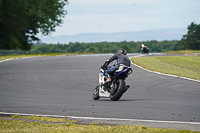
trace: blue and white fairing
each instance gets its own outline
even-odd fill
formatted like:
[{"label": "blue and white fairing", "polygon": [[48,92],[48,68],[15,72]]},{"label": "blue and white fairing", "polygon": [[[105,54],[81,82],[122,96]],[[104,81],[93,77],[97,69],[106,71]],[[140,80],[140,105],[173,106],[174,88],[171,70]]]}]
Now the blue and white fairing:
[{"label": "blue and white fairing", "polygon": [[[128,76],[129,75],[132,73],[132,68],[122,64],[120,64],[120,66],[118,70],[117,70],[115,75],[114,75],[113,79],[121,79],[125,80]],[[113,66],[109,67],[109,69],[113,68],[111,67]]]}]

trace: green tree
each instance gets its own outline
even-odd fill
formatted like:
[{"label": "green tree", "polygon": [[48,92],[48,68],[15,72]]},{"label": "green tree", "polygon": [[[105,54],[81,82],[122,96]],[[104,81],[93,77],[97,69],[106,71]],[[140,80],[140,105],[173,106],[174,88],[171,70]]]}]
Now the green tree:
[{"label": "green tree", "polygon": [[188,31],[186,35],[183,35],[183,39],[182,37],[181,41],[179,41],[177,45],[181,46],[180,47],[180,49],[184,49],[199,50],[200,48],[200,24],[196,24],[193,22],[188,26],[187,30],[188,28]]},{"label": "green tree", "polygon": [[[32,53],[43,53],[62,52],[74,52],[93,53],[116,53],[119,48],[124,48],[126,49],[128,53],[137,53],[141,52],[140,42],[136,42],[130,41],[132,42],[107,42],[89,43],[81,43],[77,42],[73,43],[71,42],[67,45],[68,44],[63,45],[59,44],[50,44],[34,45],[31,50]],[[144,42],[149,48],[151,52],[159,52],[172,51],[177,50],[177,44],[176,46],[177,41],[176,40],[170,41],[159,41],[151,40],[153,41],[148,41]]]},{"label": "green tree", "polygon": [[129,52],[131,51],[129,45],[128,47],[127,43],[125,43],[121,45],[121,49],[122,48],[126,49],[127,53],[131,53]]},{"label": "green tree", "polygon": [[51,32],[55,31],[55,27],[59,26],[62,22],[63,17],[66,15],[66,10],[65,12],[64,7],[67,3],[67,0],[0,0],[0,49],[16,49],[29,50],[31,47],[31,42],[33,41],[37,41],[40,39],[39,38],[35,36],[40,32],[45,36],[50,34]]}]

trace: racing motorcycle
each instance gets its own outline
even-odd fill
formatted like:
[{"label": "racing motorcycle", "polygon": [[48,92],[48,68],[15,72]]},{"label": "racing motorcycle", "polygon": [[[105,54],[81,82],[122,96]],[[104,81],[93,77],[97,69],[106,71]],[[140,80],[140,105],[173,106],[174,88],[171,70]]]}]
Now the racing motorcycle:
[{"label": "racing motorcycle", "polygon": [[146,46],[144,46],[142,52],[145,53],[149,53],[149,48]]},{"label": "racing motorcycle", "polygon": [[[93,92],[93,99],[95,100],[99,100],[99,98],[109,98],[113,101],[115,101],[119,100],[124,93],[128,90],[130,86],[128,85],[126,85],[125,80],[132,72],[132,68],[121,64],[118,70],[112,76],[111,81],[107,82],[106,81],[106,80],[108,77],[104,75],[104,71],[101,67],[99,74],[99,81]],[[115,67],[115,65],[111,65],[114,63],[112,62],[108,65],[107,69],[111,69],[111,68]]]}]

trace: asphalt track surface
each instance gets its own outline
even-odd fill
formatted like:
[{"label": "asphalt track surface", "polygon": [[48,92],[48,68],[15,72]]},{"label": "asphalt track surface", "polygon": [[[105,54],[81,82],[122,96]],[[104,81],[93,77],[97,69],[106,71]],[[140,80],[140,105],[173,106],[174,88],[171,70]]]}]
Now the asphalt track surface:
[{"label": "asphalt track surface", "polygon": [[[24,59],[19,59],[3,62],[0,63],[0,112],[33,114],[68,116],[85,117],[90,117],[89,122],[93,122],[94,117],[100,118],[99,123],[106,123],[106,122],[100,122],[102,118],[112,118],[107,121],[107,123],[123,124],[131,124],[127,122],[122,123],[128,119],[133,119],[132,124],[139,124],[147,125],[155,122],[154,127],[176,128],[181,129],[200,130],[200,83],[198,82],[172,77],[166,76],[148,72],[132,65],[133,73],[127,78],[126,83],[131,86],[127,92],[122,97],[119,101],[112,101],[106,97],[96,101],[92,99],[92,93],[98,81],[98,77],[99,67],[103,64],[105,60],[113,55],[94,55],[92,56],[70,56],[48,57],[40,57]],[[159,126],[159,123],[163,123],[168,120],[168,124]],[[151,122],[150,120],[156,120]],[[174,125],[180,125],[175,127]]]}]

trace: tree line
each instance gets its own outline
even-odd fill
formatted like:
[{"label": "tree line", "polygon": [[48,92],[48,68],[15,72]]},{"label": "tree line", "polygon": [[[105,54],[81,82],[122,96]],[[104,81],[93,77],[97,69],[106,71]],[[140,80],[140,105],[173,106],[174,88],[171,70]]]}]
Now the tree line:
[{"label": "tree line", "polygon": [[[120,42],[108,42],[90,43],[81,43],[77,42],[73,43],[72,42],[68,44],[50,44],[34,45],[31,50],[31,53],[61,53],[59,52],[66,53],[109,53],[116,53],[116,51],[120,48],[124,48],[126,49],[128,53],[137,53],[141,52],[141,48],[140,43],[142,42],[135,42],[131,41],[129,42],[124,41]],[[149,48],[151,53],[152,52],[159,52],[172,51],[176,51],[178,48],[178,46],[176,45],[178,41],[175,40],[171,41],[159,41],[154,40],[150,41],[146,41],[144,42]]]}]

